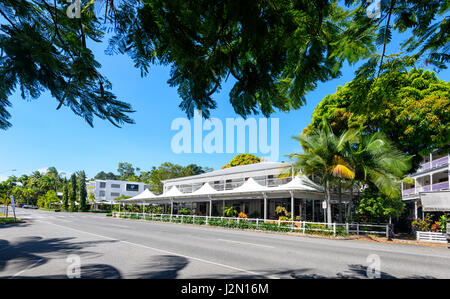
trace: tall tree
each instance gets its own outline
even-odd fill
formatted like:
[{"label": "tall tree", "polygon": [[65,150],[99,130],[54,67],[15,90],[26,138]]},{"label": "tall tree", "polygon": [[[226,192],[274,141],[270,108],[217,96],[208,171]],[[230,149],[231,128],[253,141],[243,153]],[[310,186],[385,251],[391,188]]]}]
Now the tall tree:
[{"label": "tall tree", "polygon": [[[422,156],[428,154],[435,148],[441,148],[446,151],[450,150],[450,90],[450,83],[439,79],[435,73],[414,68],[408,71],[389,72],[380,76],[377,80],[373,79],[356,79],[340,88],[333,94],[326,96],[316,108],[313,114],[311,123],[302,133],[308,134],[318,128],[324,117],[330,124],[337,135],[350,128],[358,129],[362,126],[364,134],[370,134],[381,131],[393,142],[399,150],[413,157],[413,169],[417,168],[422,160]],[[369,92],[367,87],[374,83],[373,92]]]},{"label": "tall tree", "polygon": [[63,189],[62,204],[64,210],[68,211],[69,209],[69,188],[67,180],[65,180],[63,185]]},{"label": "tall tree", "polygon": [[244,154],[239,154],[234,157],[228,164],[224,165],[221,169],[238,166],[251,164],[260,163],[261,161],[262,160],[258,157],[254,155],[246,153],[242,153]]},{"label": "tall tree", "polygon": [[77,193],[77,180],[76,175],[77,174],[73,173],[70,178],[70,189],[69,193],[70,209],[72,211],[76,211],[77,209],[76,203]]},{"label": "tall tree", "polygon": [[[316,88],[318,82],[336,78],[345,62],[353,64],[361,60],[367,61],[358,75],[375,76],[406,60],[408,66],[421,60],[444,69],[449,60],[448,49],[449,33],[448,2],[440,0],[417,1],[399,0],[382,1],[381,18],[372,18],[365,12],[370,3],[365,0],[328,0],[249,1],[231,0],[227,1],[135,0],[84,0],[80,19],[69,19],[66,14],[66,1],[58,0],[49,3],[45,0],[24,1],[4,0],[0,3],[1,26],[0,43],[2,67],[0,74],[0,128],[8,128],[10,115],[6,108],[11,105],[9,98],[15,90],[20,90],[22,97],[38,98],[42,91],[49,91],[57,101],[57,110],[65,105],[92,125],[95,117],[108,120],[114,124],[133,123],[129,116],[132,110],[129,104],[116,100],[110,82],[100,72],[100,65],[87,45],[91,42],[101,42],[106,31],[113,32],[108,53],[127,53],[145,76],[153,64],[169,65],[171,69],[169,85],[177,87],[181,98],[180,108],[191,116],[195,108],[202,109],[206,117],[217,105],[213,96],[231,76],[235,82],[229,96],[236,113],[244,116],[261,111],[266,116],[278,109],[284,111],[301,108],[305,101],[305,94]],[[395,30],[404,34],[403,55],[393,55],[386,51]]]},{"label": "tall tree", "polygon": [[136,170],[131,163],[125,162],[119,162],[118,165],[118,172],[121,180],[132,180],[136,177],[135,170]]},{"label": "tall tree", "polygon": [[87,198],[86,179],[85,173],[84,171],[80,171],[78,177],[78,185],[79,189],[78,191],[79,196],[80,210],[83,211],[87,211],[88,209],[88,207],[86,203]]},{"label": "tall tree", "polygon": [[292,137],[299,142],[303,149],[303,153],[294,153],[287,156],[294,159],[294,172],[300,172],[305,175],[320,175],[323,188],[325,192],[325,199],[327,206],[327,222],[332,223],[331,204],[331,190],[335,182],[342,178],[347,179],[353,179],[355,175],[354,170],[352,169],[349,161],[345,159],[344,153],[344,149],[347,144],[355,142],[358,134],[356,130],[350,130],[345,132],[338,136],[334,134],[328,124],[324,122],[322,127],[312,134]]}]

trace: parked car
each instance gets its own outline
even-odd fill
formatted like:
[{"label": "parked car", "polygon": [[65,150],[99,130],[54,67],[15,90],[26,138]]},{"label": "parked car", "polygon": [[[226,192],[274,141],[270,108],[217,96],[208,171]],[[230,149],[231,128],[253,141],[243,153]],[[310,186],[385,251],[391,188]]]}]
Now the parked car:
[{"label": "parked car", "polygon": [[38,209],[38,207],[33,205],[29,205],[25,204],[27,205],[23,205],[23,208],[30,209]]}]

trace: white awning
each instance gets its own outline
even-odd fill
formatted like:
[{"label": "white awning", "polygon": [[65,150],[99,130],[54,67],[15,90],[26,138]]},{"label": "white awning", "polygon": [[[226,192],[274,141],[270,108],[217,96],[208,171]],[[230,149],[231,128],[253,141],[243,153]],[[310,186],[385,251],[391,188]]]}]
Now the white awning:
[{"label": "white awning", "polygon": [[249,178],[244,184],[238,187],[231,190],[218,191],[220,192],[217,192],[221,194],[240,193],[246,193],[259,192],[263,192],[271,189],[269,187],[263,186],[256,182],[253,178]]},{"label": "white awning", "polygon": [[423,208],[423,211],[428,212],[446,211],[450,211],[450,190],[446,190],[448,191],[444,191],[424,192],[420,193],[420,197]]},{"label": "white awning", "polygon": [[274,188],[274,189],[281,190],[304,191],[314,191],[323,192],[323,187],[315,183],[305,176],[301,175],[302,176],[296,176],[289,182],[285,184],[275,187]]},{"label": "white awning", "polygon": [[189,194],[196,195],[211,195],[219,192],[213,188],[209,183],[205,183],[201,188]]}]

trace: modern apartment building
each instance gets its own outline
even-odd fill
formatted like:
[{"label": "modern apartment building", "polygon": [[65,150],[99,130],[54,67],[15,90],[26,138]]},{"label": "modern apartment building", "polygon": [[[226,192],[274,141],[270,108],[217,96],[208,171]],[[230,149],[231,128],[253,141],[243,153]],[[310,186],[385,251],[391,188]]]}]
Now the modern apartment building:
[{"label": "modern apartment building", "polygon": [[402,183],[402,198],[407,204],[409,208],[410,217],[417,218],[422,216],[423,212],[422,203],[420,200],[422,194],[438,193],[447,194],[448,200],[450,205],[450,193],[441,191],[449,190],[450,172],[449,173],[450,167],[449,162],[450,158],[450,154],[446,153],[441,150],[437,150],[423,158],[423,162],[417,171],[409,176],[415,180],[413,184]]},{"label": "modern apartment building", "polygon": [[87,183],[87,190],[88,194],[93,193],[96,201],[110,201],[122,195],[127,196],[134,196],[142,192],[146,189],[148,189],[148,185],[144,183],[140,182],[135,182],[115,180],[92,180]]}]

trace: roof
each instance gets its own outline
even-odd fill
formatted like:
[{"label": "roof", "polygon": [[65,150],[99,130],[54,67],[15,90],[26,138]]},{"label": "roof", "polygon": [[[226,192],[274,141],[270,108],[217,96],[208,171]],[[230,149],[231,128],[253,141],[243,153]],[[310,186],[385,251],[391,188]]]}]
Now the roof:
[{"label": "roof", "polygon": [[292,194],[295,192],[323,193],[323,188],[310,180],[305,176],[296,176],[291,182],[275,187],[269,187],[258,184],[253,178],[249,178],[244,184],[231,190],[218,191],[213,188],[206,182],[200,189],[191,193],[183,193],[174,185],[169,191],[157,196],[150,192],[152,196],[148,197],[138,195],[138,199],[133,198],[121,201],[122,202],[154,202],[167,200],[186,199],[192,199],[207,198],[211,199],[216,198],[223,198],[227,196],[240,196],[253,194],[257,193],[262,195],[264,193],[283,193],[288,192]]},{"label": "roof", "polygon": [[261,162],[259,163],[251,164],[232,167],[227,168],[213,171],[197,175],[183,177],[164,180],[161,181],[164,183],[182,181],[191,179],[204,178],[208,178],[238,173],[242,173],[255,171],[262,170],[275,169],[279,169],[290,166],[292,164],[288,162]]}]

